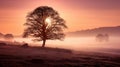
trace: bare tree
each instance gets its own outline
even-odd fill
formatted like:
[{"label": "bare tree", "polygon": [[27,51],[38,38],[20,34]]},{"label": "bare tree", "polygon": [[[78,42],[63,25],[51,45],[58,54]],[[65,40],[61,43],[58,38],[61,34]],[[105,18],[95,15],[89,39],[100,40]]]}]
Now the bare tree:
[{"label": "bare tree", "polygon": [[56,39],[63,40],[65,35],[64,36],[63,29],[67,28],[67,26],[65,24],[64,18],[63,20],[59,15],[58,12],[53,9],[53,8],[46,6],[41,6],[37,8],[32,12],[27,15],[27,22],[24,24],[28,27],[24,30],[24,34],[23,37],[31,36],[35,37],[35,42],[36,40],[39,41],[43,41],[42,47],[45,47],[46,40],[54,40]]}]

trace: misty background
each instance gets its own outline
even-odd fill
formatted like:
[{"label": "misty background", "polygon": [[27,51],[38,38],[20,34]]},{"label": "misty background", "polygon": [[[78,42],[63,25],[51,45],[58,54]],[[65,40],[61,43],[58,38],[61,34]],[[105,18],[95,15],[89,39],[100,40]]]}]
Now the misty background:
[{"label": "misty background", "polygon": [[[113,27],[103,27],[91,29],[83,30],[74,32],[70,32],[66,33],[66,37],[63,41],[55,40],[47,40],[46,44],[46,48],[47,47],[62,48],[74,50],[79,51],[92,51],[96,52],[97,50],[97,52],[112,53],[119,54],[120,50],[120,26],[117,26]],[[31,40],[35,39],[33,38],[23,38],[20,36],[13,36],[15,37],[11,39],[1,38],[0,40],[2,41],[13,42],[15,46],[16,45],[19,45],[17,44],[22,45],[24,43],[28,43],[30,47],[31,46],[40,46],[42,45],[42,41],[35,42]],[[107,38],[106,40],[105,34],[107,34]],[[96,36],[99,36],[100,34],[100,38]],[[101,36],[102,34],[102,38]]]}]

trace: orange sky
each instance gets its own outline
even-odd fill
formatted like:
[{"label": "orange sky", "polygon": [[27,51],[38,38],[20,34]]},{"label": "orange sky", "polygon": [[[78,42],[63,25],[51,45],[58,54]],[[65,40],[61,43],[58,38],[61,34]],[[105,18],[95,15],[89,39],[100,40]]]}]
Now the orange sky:
[{"label": "orange sky", "polygon": [[22,25],[26,22],[26,18],[25,18],[27,14],[28,13],[36,8],[36,7],[41,6],[50,6],[52,7],[60,13],[60,16],[66,20],[66,23],[68,27],[67,32],[76,31],[84,29],[89,29],[98,27],[109,26],[116,26],[120,25],[120,0],[0,0],[0,32],[4,33],[11,33],[17,35],[18,35],[22,34],[24,30],[24,26]]}]

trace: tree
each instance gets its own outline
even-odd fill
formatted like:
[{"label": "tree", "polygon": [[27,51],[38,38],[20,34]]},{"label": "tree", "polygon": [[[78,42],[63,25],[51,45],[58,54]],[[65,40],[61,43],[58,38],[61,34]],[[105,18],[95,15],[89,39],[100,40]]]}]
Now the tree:
[{"label": "tree", "polygon": [[96,40],[100,42],[104,41],[108,41],[109,39],[109,35],[107,34],[99,34],[96,36]]},{"label": "tree", "polygon": [[24,33],[23,37],[25,37],[32,36],[36,38],[33,40],[37,41],[35,40],[39,41],[43,41],[42,47],[45,47],[46,40],[54,40],[56,39],[63,40],[65,35],[63,32],[63,29],[67,28],[67,26],[65,24],[64,18],[63,20],[59,15],[58,12],[53,9],[53,8],[46,6],[41,6],[37,8],[27,15],[27,22],[23,25],[26,25],[27,26],[25,30],[24,29]]},{"label": "tree", "polygon": [[105,36],[105,41],[109,41],[109,35],[107,33],[103,36]]},{"label": "tree", "polygon": [[104,39],[104,35],[102,34],[97,34],[96,39],[97,41],[102,42]]},{"label": "tree", "polygon": [[4,35],[5,34],[0,33],[0,37],[1,39]]},{"label": "tree", "polygon": [[6,39],[13,39],[15,37],[11,34],[5,34],[4,37]]}]

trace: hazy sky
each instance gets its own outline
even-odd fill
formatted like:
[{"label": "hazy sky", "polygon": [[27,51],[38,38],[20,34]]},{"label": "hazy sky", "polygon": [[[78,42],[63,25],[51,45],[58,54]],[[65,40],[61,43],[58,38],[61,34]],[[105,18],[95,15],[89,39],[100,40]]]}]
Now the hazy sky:
[{"label": "hazy sky", "polygon": [[65,31],[75,31],[85,29],[89,29],[97,27],[110,26],[116,26],[120,25],[120,0],[0,0],[0,32],[5,33],[14,33],[12,34],[18,35],[22,34],[24,30],[24,26],[23,25],[26,21],[26,15],[37,7],[40,6],[50,6],[52,7],[60,13],[60,16],[66,20],[66,24],[67,24],[69,28]]}]

